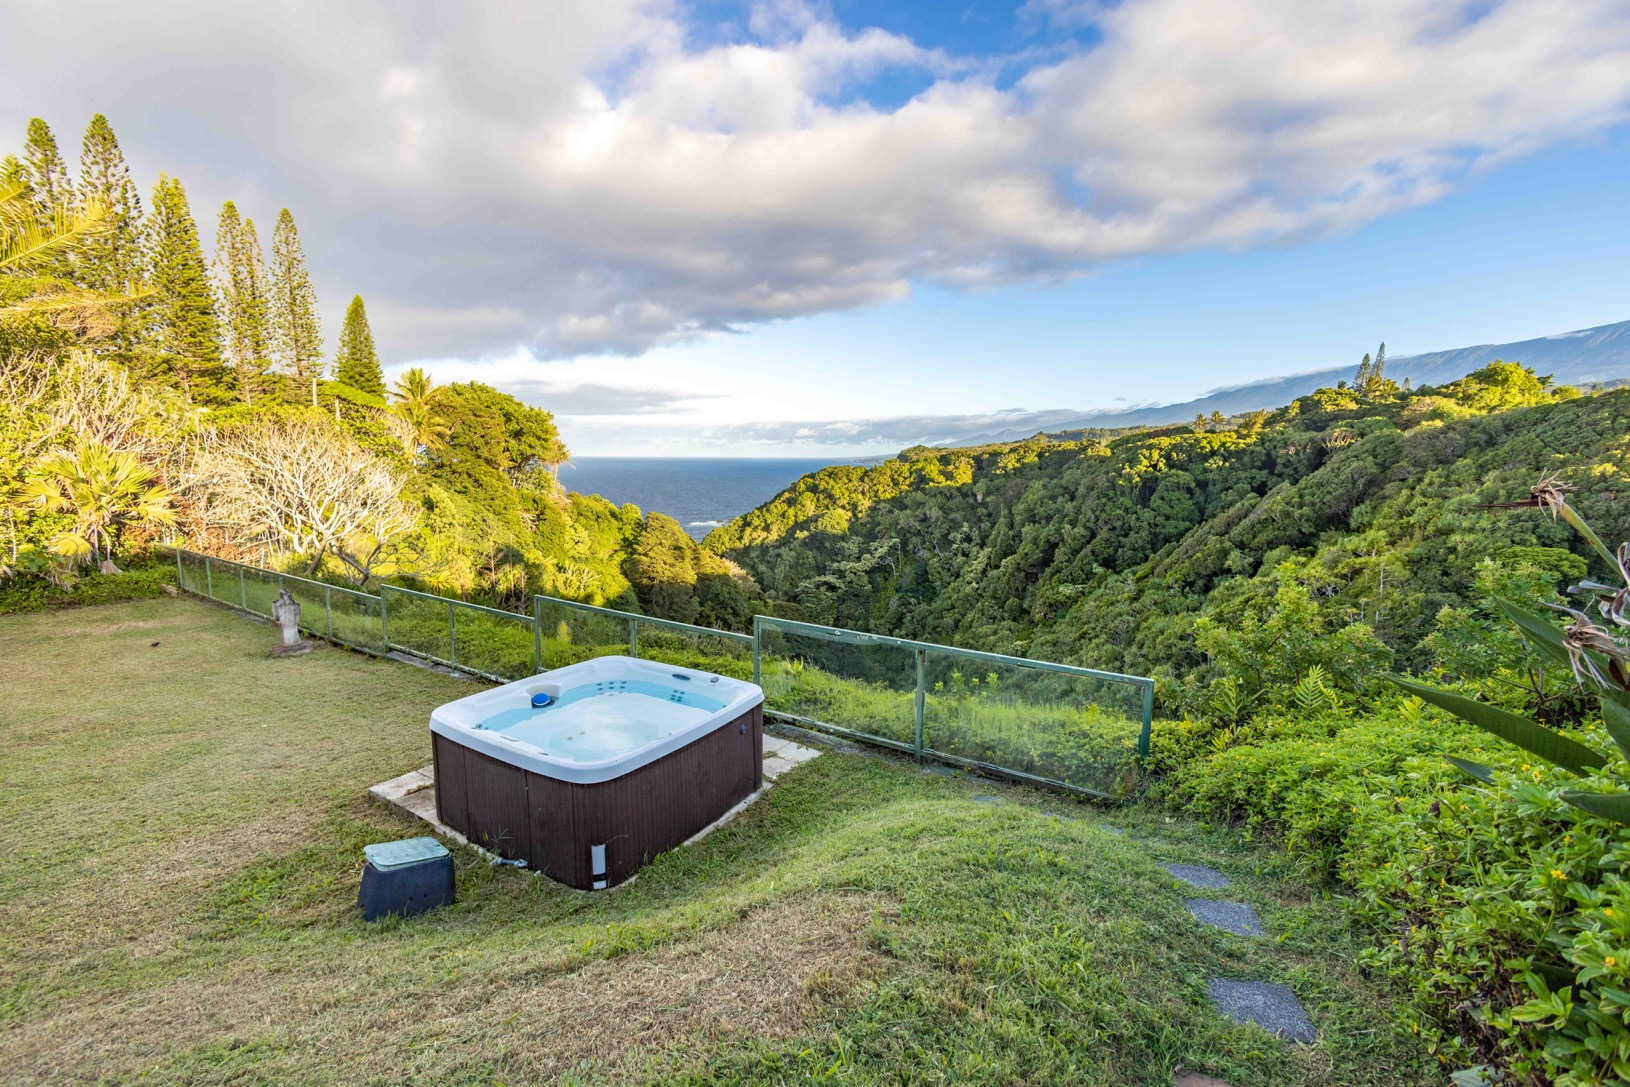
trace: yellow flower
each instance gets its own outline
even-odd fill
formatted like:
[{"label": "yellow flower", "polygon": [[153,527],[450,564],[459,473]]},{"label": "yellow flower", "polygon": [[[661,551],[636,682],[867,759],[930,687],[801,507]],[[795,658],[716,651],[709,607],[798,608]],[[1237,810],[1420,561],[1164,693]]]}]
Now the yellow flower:
[{"label": "yellow flower", "polygon": [[1559,869],[1552,869],[1550,874],[1554,879],[1563,880],[1567,878],[1567,876],[1565,872]]},{"label": "yellow flower", "polygon": [[1616,965],[1617,959],[1613,956],[1606,956],[1604,959],[1604,966],[1611,968]]},{"label": "yellow flower", "polygon": [[1604,915],[1610,917],[1614,915],[1614,910],[1610,907],[1604,909]]}]

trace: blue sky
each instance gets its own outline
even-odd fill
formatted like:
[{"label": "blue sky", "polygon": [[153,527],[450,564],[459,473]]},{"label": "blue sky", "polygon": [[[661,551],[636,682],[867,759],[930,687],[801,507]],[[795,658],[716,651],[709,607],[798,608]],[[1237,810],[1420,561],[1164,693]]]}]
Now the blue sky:
[{"label": "blue sky", "polygon": [[1287,0],[1045,0],[875,4],[849,0],[559,0],[548,5],[265,2],[18,0],[0,11],[0,130],[21,134],[29,116],[47,117],[67,146],[93,111],[106,112],[145,185],[164,169],[185,181],[206,238],[224,198],[265,225],[287,206],[299,223],[331,336],[352,293],[364,295],[389,369],[424,364],[437,380],[487,380],[553,412],[580,454],[852,455],[981,433],[990,413],[1183,401],[1222,385],[1351,363],[1384,338],[1392,355],[1513,340],[1630,318],[1625,207],[1630,163],[1630,8],[1620,0],[1397,0],[1364,6]]}]

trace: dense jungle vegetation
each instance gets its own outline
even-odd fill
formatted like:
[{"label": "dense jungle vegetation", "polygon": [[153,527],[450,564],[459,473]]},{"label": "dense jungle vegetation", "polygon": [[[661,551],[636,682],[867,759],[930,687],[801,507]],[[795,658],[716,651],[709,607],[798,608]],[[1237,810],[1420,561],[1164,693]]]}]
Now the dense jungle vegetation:
[{"label": "dense jungle vegetation", "polygon": [[752,615],[758,591],[732,564],[700,548],[669,518],[562,490],[557,469],[569,456],[550,414],[478,382],[438,385],[420,370],[409,370],[388,390],[362,296],[352,298],[332,356],[325,353],[318,306],[293,215],[279,210],[266,256],[254,221],[229,201],[219,211],[213,256],[206,253],[181,180],[161,175],[145,205],[107,120],[98,114],[87,127],[75,177],[45,121],[31,121],[22,154],[0,159],[0,504],[5,518],[0,590],[10,608],[151,591],[151,579],[118,580],[116,556],[140,555],[149,539],[173,535],[197,550],[366,586],[382,578],[505,606],[523,606],[533,592],[738,628]]},{"label": "dense jungle vegetation", "polygon": [[[976,449],[912,449],[880,467],[828,467],[709,536],[704,545],[743,564],[786,611],[823,623],[1157,676],[1157,723],[1145,786],[1152,799],[1282,844],[1313,880],[1340,890],[1373,943],[1362,964],[1409,994],[1409,1020],[1461,1082],[1577,1085],[1630,1081],[1630,799],[1630,651],[1624,646],[1630,554],[1610,547],[1630,537],[1630,389],[1580,397],[1516,363],[1497,362],[1443,388],[1399,388],[1367,361],[1349,387],[1320,390],[1278,410],[1130,434],[1047,439]],[[1423,677],[1433,703],[1388,681],[1397,673]]]}]

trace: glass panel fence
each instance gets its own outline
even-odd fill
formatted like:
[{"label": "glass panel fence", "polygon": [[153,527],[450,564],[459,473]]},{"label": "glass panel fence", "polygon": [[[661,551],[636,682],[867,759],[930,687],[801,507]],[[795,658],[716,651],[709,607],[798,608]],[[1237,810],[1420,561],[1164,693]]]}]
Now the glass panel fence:
[{"label": "glass panel fence", "polygon": [[1112,796],[1124,796],[1135,783],[1143,724],[1143,684],[1104,676],[1079,674],[942,648],[923,649],[925,686],[923,753],[952,761],[978,764]]},{"label": "glass panel fence", "polygon": [[534,616],[537,624],[538,654],[544,671],[595,657],[616,654],[629,655],[632,620],[638,618],[627,614],[537,595],[534,599]]},{"label": "glass panel fence", "polygon": [[752,637],[538,595],[529,616],[386,585],[379,596],[177,550],[178,578],[183,589],[269,618],[281,583],[300,604],[303,629],[373,653],[398,648],[502,682],[608,654],[625,654],[745,679],[757,677],[765,692],[765,709],[774,716],[927,757],[1114,797],[1127,796],[1136,780],[1140,756],[1147,755],[1152,682],[1146,679],[757,616]]},{"label": "glass panel fence", "polygon": [[745,680],[752,680],[752,651],[753,639],[749,636],[644,617],[635,619],[635,655],[641,658]]},{"label": "glass panel fence", "polygon": [[381,600],[375,596],[338,587],[328,587],[329,613],[333,638],[339,642],[381,655],[387,651],[381,614]]},{"label": "glass panel fence", "polygon": [[534,650],[533,621],[531,617],[460,602],[453,607],[454,650],[458,667],[503,682],[525,678],[533,674]]},{"label": "glass panel fence", "polygon": [[440,663],[451,663],[453,656],[451,620],[448,600],[392,586],[381,586],[381,596],[384,606],[386,631],[389,645]]},{"label": "glass panel fence", "polygon": [[765,693],[765,709],[797,722],[835,729],[902,750],[914,751],[917,661],[914,649],[889,639],[760,616],[755,618],[759,681]]}]

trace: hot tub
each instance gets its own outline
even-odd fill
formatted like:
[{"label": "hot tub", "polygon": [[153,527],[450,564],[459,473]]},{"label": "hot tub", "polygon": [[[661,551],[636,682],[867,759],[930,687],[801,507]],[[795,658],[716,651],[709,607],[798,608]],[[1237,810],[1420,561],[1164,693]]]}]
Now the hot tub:
[{"label": "hot tub", "polygon": [[622,883],[655,854],[683,843],[762,785],[762,690],[752,683],[646,660],[612,656],[596,658],[438,706],[430,719],[439,819],[477,844],[576,888],[597,889]]}]

